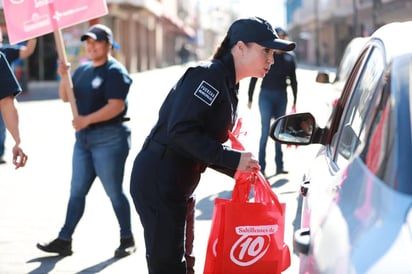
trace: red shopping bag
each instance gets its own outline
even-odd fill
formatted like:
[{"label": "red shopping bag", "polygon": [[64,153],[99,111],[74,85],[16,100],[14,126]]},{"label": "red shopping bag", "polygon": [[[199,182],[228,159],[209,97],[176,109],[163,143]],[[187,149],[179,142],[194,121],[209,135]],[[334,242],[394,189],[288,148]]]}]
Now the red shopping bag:
[{"label": "red shopping bag", "polygon": [[219,272],[216,272],[217,264],[216,266],[217,256],[217,250],[218,240],[222,237],[219,237],[220,232],[222,225],[223,218],[221,217],[225,214],[223,212],[225,204],[231,200],[227,200],[229,199],[216,198],[213,211],[211,228],[209,236],[206,254],[206,258],[204,266],[204,274],[214,274]]},{"label": "red shopping bag", "polygon": [[[288,246],[284,244],[285,204],[280,202],[261,172],[237,172],[235,176],[236,182],[232,195],[232,199],[226,199],[216,198],[212,221],[212,225],[208,243],[204,270],[204,274],[229,274],[233,273],[274,274],[280,273],[290,266],[290,254]],[[232,146],[238,149],[244,149],[234,134],[228,133],[232,142]],[[239,126],[233,133],[239,133]]]},{"label": "red shopping bag", "polygon": [[[221,226],[221,235],[224,235],[218,248],[218,260],[221,260],[221,273],[236,273],[271,274],[280,273],[290,265],[290,256],[288,247],[284,243],[285,207],[285,203],[280,203],[265,179],[257,173],[253,174],[242,173],[236,180],[236,184],[232,200],[224,205],[224,218],[222,222],[225,226]],[[245,199],[248,186],[238,187],[243,184],[253,184],[254,200]]]}]

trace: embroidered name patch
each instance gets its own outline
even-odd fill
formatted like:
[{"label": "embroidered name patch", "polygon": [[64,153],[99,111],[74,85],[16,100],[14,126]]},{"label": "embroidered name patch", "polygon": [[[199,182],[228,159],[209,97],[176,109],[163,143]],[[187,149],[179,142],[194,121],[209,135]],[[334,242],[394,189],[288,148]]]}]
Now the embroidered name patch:
[{"label": "embroidered name patch", "polygon": [[202,81],[201,83],[194,93],[195,96],[208,105],[211,106],[218,95],[219,93],[220,92],[211,85],[205,81]]}]

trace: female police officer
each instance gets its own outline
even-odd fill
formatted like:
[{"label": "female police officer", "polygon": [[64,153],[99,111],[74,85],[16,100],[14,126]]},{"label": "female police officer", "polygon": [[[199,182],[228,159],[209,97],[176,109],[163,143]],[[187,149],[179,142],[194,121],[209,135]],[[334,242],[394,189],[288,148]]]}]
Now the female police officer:
[{"label": "female police officer", "polygon": [[268,71],[274,61],[273,57],[274,49],[291,50],[295,47],[294,43],[280,39],[266,20],[255,17],[235,21],[210,62],[188,69],[169,93],[159,112],[159,118],[135,160],[131,176],[130,192],[144,229],[147,263],[150,274],[171,273],[175,274],[186,273],[185,255],[185,225],[187,204],[199,181],[201,173],[209,166],[233,177],[236,170],[251,171],[259,167],[258,162],[250,152],[237,151],[222,145],[228,138],[228,131],[235,125],[238,100],[237,94],[240,80],[250,76],[262,78]]}]

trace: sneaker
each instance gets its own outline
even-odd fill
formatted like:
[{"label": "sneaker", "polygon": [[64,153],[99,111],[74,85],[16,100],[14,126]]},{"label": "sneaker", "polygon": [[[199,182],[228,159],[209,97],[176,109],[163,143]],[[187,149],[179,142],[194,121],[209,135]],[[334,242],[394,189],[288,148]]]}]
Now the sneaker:
[{"label": "sneaker", "polygon": [[72,249],[72,243],[71,241],[63,240],[58,238],[49,243],[42,244],[38,243],[37,246],[40,250],[51,253],[57,253],[62,256],[68,256],[73,254]]},{"label": "sneaker", "polygon": [[7,162],[2,158],[4,157],[0,156],[0,164],[4,164]]},{"label": "sneaker", "polygon": [[120,240],[120,245],[115,251],[114,257],[116,258],[120,258],[128,256],[135,252],[136,250],[134,239],[135,238],[131,237],[129,238],[124,238]]}]

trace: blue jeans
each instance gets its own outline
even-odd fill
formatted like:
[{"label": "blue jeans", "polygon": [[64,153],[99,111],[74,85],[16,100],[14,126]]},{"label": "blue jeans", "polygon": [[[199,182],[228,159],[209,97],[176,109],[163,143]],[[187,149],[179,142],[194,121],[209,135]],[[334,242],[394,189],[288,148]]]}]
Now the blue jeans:
[{"label": "blue jeans", "polygon": [[102,183],[105,191],[109,197],[117,219],[120,226],[120,234],[121,238],[125,238],[132,237],[130,210],[130,206],[122,188],[125,162],[129,152],[130,146],[129,142],[130,138],[130,131],[124,126],[120,124],[116,124],[89,129],[89,128],[76,132],[76,141],[74,147],[72,162],[72,175],[70,195],[65,222],[59,234],[59,238],[65,240],[71,240],[75,229],[84,212],[86,196],[90,189],[95,178],[98,177]]},{"label": "blue jeans", "polygon": [[6,130],[4,121],[1,114],[0,112],[0,157],[4,156],[5,148]]},{"label": "blue jeans", "polygon": [[[261,118],[261,134],[259,146],[259,163],[261,167],[262,172],[264,172],[266,167],[266,149],[269,132],[272,120],[276,119],[284,115],[285,115],[287,103],[287,93],[285,89],[285,91],[275,90],[261,89],[259,96],[259,107]],[[275,160],[277,171],[283,170],[283,154],[281,148],[281,144],[275,142]]]}]

